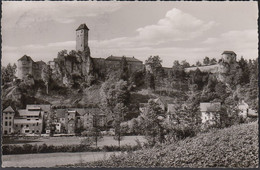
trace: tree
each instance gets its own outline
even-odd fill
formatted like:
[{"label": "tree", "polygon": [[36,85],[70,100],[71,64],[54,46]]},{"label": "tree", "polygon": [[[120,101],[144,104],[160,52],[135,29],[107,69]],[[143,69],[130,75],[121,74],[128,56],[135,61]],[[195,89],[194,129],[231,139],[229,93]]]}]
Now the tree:
[{"label": "tree", "polygon": [[48,88],[51,76],[51,71],[49,66],[45,65],[44,64],[41,74],[42,79],[44,82],[46,87],[46,91],[47,95],[49,90],[48,89]]},{"label": "tree", "polygon": [[121,123],[123,122],[125,113],[126,113],[127,109],[124,105],[123,103],[119,103],[116,105],[115,112],[114,121],[113,126],[115,130],[115,134],[114,139],[118,141],[119,149],[120,147],[120,142],[122,141],[124,132],[123,131]]},{"label": "tree", "polygon": [[185,60],[184,59],[181,63],[182,67],[185,68],[190,67],[190,64]]},{"label": "tree", "polygon": [[203,64],[205,65],[209,65],[210,61],[209,57],[206,56],[203,60]]},{"label": "tree", "polygon": [[128,66],[127,62],[125,57],[122,57],[122,60],[120,62],[120,79],[121,79],[125,81],[127,81],[129,77]]},{"label": "tree", "polygon": [[115,82],[112,80],[108,80],[102,84],[100,95],[101,95],[101,103],[100,107],[105,114],[106,114],[108,122],[110,120],[114,121],[118,113],[118,109],[117,106],[118,104],[122,104],[126,110],[128,110],[127,107],[129,102],[130,94],[128,88],[127,82],[122,80],[117,81],[119,82]]},{"label": "tree", "polygon": [[214,58],[213,57],[210,61],[210,65],[214,65],[217,64],[217,60]]},{"label": "tree", "polygon": [[201,66],[202,65],[200,61],[197,61],[196,64],[196,66]]},{"label": "tree", "polygon": [[162,61],[159,56],[150,56],[145,62],[145,64],[150,64],[153,70],[154,69],[159,68],[163,66],[161,65]]},{"label": "tree", "polygon": [[163,124],[164,116],[163,111],[160,106],[156,103],[152,101],[149,101],[147,108],[144,113],[144,124],[145,134],[146,138],[150,144],[150,145],[154,145],[156,142],[160,142],[160,143],[164,142],[165,138],[163,133],[164,127],[163,129]]},{"label": "tree", "polygon": [[176,59],[173,63],[173,67],[179,67],[180,65],[179,61],[177,60]]}]

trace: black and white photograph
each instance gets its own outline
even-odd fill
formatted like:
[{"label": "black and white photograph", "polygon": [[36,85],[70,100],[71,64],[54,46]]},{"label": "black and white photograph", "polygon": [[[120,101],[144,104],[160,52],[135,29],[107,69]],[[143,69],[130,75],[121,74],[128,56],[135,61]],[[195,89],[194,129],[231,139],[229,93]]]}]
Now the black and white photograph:
[{"label": "black and white photograph", "polygon": [[258,1],[133,1],[2,1],[1,36],[2,40],[1,51],[1,167],[50,168],[130,168],[259,168],[258,110],[259,106],[258,93]]}]

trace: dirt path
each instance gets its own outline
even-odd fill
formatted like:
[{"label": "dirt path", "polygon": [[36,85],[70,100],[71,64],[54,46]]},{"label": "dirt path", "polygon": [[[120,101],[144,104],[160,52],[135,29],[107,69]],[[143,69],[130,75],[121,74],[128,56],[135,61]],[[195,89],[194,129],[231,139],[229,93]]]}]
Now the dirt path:
[{"label": "dirt path", "polygon": [[109,158],[110,155],[115,154],[119,154],[119,152],[81,152],[79,153],[50,153],[34,154],[30,154],[10,155],[3,155],[2,158],[2,167],[53,167],[59,165],[63,165],[88,162]]}]

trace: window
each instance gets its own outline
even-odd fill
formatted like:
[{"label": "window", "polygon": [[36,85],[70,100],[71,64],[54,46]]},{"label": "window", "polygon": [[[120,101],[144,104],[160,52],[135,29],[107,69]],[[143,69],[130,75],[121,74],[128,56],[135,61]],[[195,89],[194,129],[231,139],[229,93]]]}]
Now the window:
[{"label": "window", "polygon": [[8,122],[5,122],[5,126],[8,126]]},{"label": "window", "polygon": [[9,122],[9,126],[13,125],[12,124],[12,122]]},{"label": "window", "polygon": [[37,122],[36,126],[38,126],[40,124]]},{"label": "window", "polygon": [[23,125],[23,123],[21,126],[22,129]]},{"label": "window", "polygon": [[9,119],[12,119],[12,117],[9,117]]},{"label": "window", "polygon": [[35,124],[32,125],[35,126]]},{"label": "window", "polygon": [[5,119],[8,119],[8,117],[5,117]]},{"label": "window", "polygon": [[26,127],[29,127],[29,125],[26,125]]},{"label": "window", "polygon": [[38,133],[39,133],[39,130],[35,131]]},{"label": "window", "polygon": [[11,128],[9,128],[9,132],[11,133]]},{"label": "window", "polygon": [[29,130],[25,130],[25,133],[29,133]]},{"label": "window", "polygon": [[32,130],[32,133],[34,133],[34,130]]},{"label": "window", "polygon": [[18,125],[15,126],[18,127]]}]

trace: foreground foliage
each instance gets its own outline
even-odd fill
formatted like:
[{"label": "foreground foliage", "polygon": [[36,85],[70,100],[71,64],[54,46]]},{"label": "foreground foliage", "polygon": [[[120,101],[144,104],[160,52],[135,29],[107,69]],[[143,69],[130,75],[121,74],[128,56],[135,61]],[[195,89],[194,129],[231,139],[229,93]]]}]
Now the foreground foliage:
[{"label": "foreground foliage", "polygon": [[186,139],[167,146],[165,145],[155,147],[151,149],[145,149],[133,153],[123,154],[119,156],[113,156],[108,160],[99,161],[90,163],[73,165],[74,166],[99,167],[190,167],[194,168],[215,167],[233,167],[231,168],[240,167],[238,168],[247,167],[254,168],[258,167],[259,162],[258,159],[258,125],[255,121],[254,123],[238,125],[219,130],[215,130],[208,133],[200,134],[195,137]]},{"label": "foreground foliage", "polygon": [[40,145],[34,144],[36,145],[27,144],[23,144],[25,145],[6,145],[2,146],[3,155],[20,154],[42,153],[47,153],[66,152],[106,152],[119,151],[126,152],[135,151],[140,149],[142,148],[138,145],[130,146],[132,145],[124,145],[120,147],[118,146],[112,145],[108,146],[106,145],[102,147],[92,147],[88,145],[80,144],[82,145],[63,145],[59,146],[49,145],[44,144]]}]

